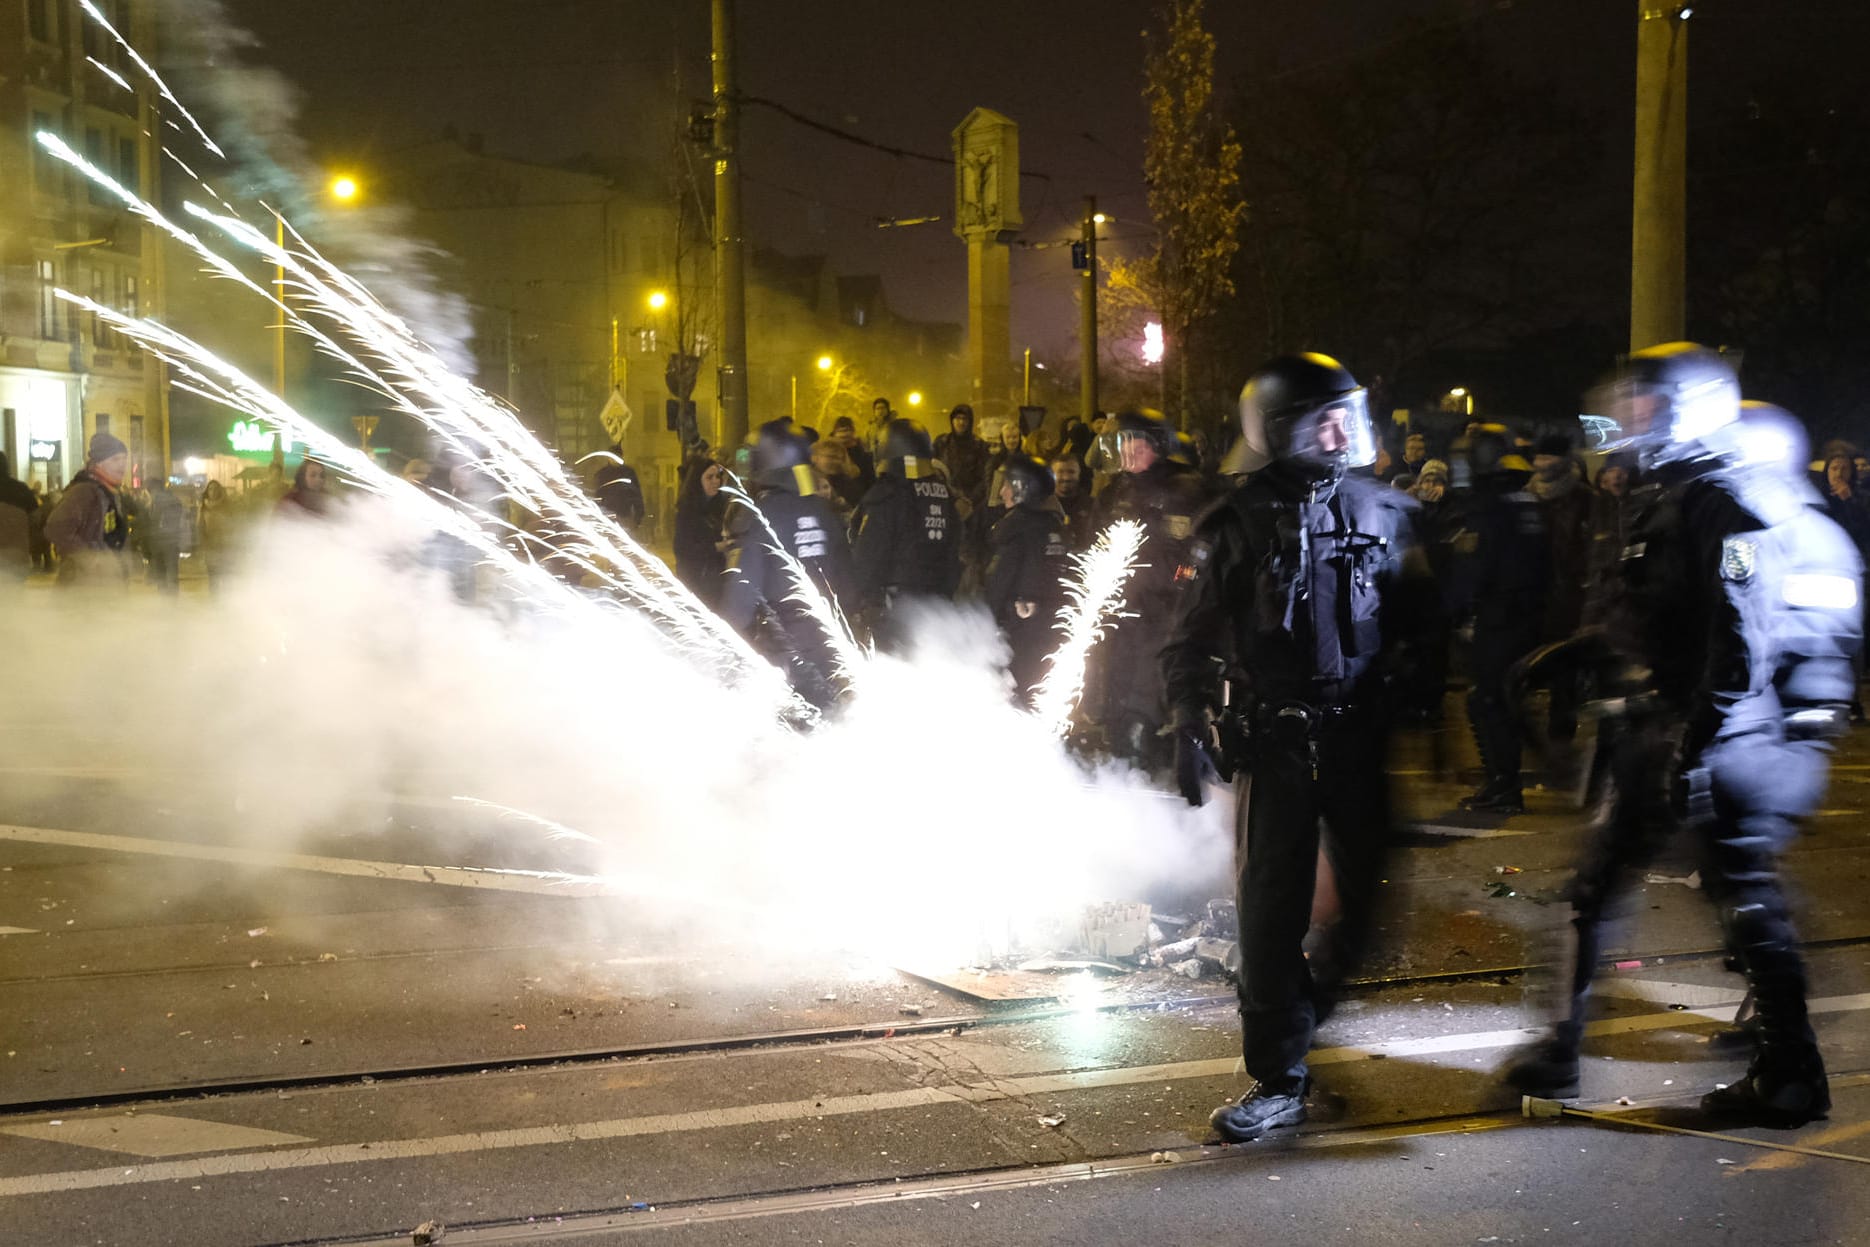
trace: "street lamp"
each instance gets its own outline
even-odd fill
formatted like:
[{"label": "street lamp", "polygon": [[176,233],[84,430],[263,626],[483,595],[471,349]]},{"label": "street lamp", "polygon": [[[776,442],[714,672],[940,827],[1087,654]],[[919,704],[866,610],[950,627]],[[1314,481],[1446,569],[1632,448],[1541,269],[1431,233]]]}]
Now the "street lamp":
[{"label": "street lamp", "polygon": [[360,188],[359,184],[355,178],[349,175],[339,175],[331,180],[329,187],[330,194],[335,199],[342,202],[348,202],[352,200],[358,195]]},{"label": "street lamp", "polygon": [[918,390],[911,390],[907,396],[907,403],[912,407],[919,407],[923,401],[923,394]]},{"label": "street lamp", "polygon": [[824,354],[819,356],[815,362],[818,370],[828,372],[832,369],[834,362],[832,357],[828,354]]},{"label": "street lamp", "polygon": [[661,312],[667,306],[669,299],[667,293],[661,290],[654,290],[647,296],[647,306],[653,311]]}]

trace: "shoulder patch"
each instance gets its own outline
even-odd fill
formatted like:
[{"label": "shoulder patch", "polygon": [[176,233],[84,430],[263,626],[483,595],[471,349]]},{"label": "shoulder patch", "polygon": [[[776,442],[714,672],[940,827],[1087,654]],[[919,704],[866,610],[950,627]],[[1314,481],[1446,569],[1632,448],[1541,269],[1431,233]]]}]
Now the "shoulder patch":
[{"label": "shoulder patch", "polygon": [[1723,540],[1719,574],[1724,581],[1744,585],[1754,577],[1757,563],[1757,543],[1750,538],[1742,536],[1730,536]]}]

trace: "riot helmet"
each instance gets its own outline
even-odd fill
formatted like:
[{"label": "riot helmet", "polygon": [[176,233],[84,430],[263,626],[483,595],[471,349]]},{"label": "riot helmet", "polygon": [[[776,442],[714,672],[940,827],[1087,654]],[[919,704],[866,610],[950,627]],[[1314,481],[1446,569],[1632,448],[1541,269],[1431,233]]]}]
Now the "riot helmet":
[{"label": "riot helmet", "polygon": [[1322,354],[1310,352],[1276,358],[1261,367],[1248,381],[1239,398],[1243,440],[1252,456],[1262,462],[1277,460],[1288,463],[1310,479],[1338,479],[1348,470],[1373,464],[1377,458],[1376,439],[1368,414],[1367,392],[1338,361]]},{"label": "riot helmet", "polygon": [[1021,455],[1010,457],[1004,465],[1004,484],[1010,495],[1011,505],[1016,507],[1029,502],[1038,502],[1053,495],[1056,487],[1054,474],[1044,463],[1035,458]]},{"label": "riot helmet", "polygon": [[781,418],[761,424],[752,448],[751,465],[753,480],[765,489],[798,489],[802,495],[813,492],[809,483],[811,471],[806,443],[793,429],[789,418]]},{"label": "riot helmet", "polygon": [[1166,420],[1155,412],[1131,410],[1119,413],[1116,418],[1119,461],[1124,472],[1144,472],[1157,460],[1169,456],[1175,448],[1175,433]]},{"label": "riot helmet", "polygon": [[1721,457],[1732,450],[1718,433],[1740,418],[1740,391],[1734,371],[1719,353],[1693,343],[1675,342],[1637,351],[1588,395],[1584,423],[1597,432],[1599,450],[1631,449],[1642,468]]},{"label": "riot helmet", "polygon": [[909,459],[929,460],[932,456],[932,442],[926,431],[916,421],[898,417],[889,421],[879,457],[887,462]]},{"label": "riot helmet", "polygon": [[1756,400],[1745,400],[1740,404],[1739,419],[1726,430],[1731,447],[1731,457],[1742,467],[1780,473],[1802,482],[1807,479],[1812,452],[1808,432],[1796,416],[1778,405]]}]

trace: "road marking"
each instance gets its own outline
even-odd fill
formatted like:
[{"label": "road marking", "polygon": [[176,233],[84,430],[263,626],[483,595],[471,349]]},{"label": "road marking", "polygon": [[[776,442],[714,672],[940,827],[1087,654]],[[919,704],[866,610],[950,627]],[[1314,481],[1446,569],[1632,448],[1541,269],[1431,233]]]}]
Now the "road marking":
[{"label": "road marking", "polygon": [[1593,990],[1609,995],[1663,1005],[1683,1005],[1695,1008],[1710,1008],[1721,1005],[1737,1006],[1744,995],[1744,988],[1734,984],[1702,985],[1608,975],[1600,977],[1593,986]]},{"label": "road marking", "polygon": [[0,926],[0,936],[38,933],[35,929],[6,926]]},{"label": "road marking", "polygon": [[[901,1090],[735,1106],[638,1117],[274,1151],[239,1153],[127,1167],[50,1172],[0,1179],[0,1198],[276,1171],[465,1154],[517,1148],[745,1127],[924,1107],[989,1104],[1024,1097],[1149,1083],[1229,1077],[1237,1069],[1238,1057],[957,1083]],[[1473,1051],[1516,1046],[1543,1032],[1529,1027],[1319,1050],[1309,1058],[1315,1066],[1373,1058]],[[1588,1035],[1675,1028],[1689,1019],[1726,1021],[1723,1011],[1687,1010],[1603,1020],[1585,1028]],[[1810,1013],[1832,1013],[1870,1009],[1870,993],[1811,1000]]]},{"label": "road marking", "polygon": [[[1801,1146],[1814,1149],[1831,1149],[1833,1145],[1855,1139],[1870,1133],[1870,1120],[1838,1124],[1800,1139]],[[1761,1171],[1769,1171],[1792,1168],[1804,1163],[1809,1158],[1798,1153],[1772,1152],[1753,1161],[1726,1169],[1728,1175]]]},{"label": "road marking", "polygon": [[553,875],[455,866],[428,866],[300,854],[287,854],[230,846],[0,824],[0,839],[216,862],[445,886],[574,897],[610,894],[610,886],[597,881],[565,881]]},{"label": "road marking", "polygon": [[86,1117],[15,1127],[0,1127],[0,1133],[45,1141],[147,1157],[171,1157],[219,1151],[260,1148],[311,1142],[309,1137],[251,1127],[158,1114],[126,1114],[107,1117]]}]

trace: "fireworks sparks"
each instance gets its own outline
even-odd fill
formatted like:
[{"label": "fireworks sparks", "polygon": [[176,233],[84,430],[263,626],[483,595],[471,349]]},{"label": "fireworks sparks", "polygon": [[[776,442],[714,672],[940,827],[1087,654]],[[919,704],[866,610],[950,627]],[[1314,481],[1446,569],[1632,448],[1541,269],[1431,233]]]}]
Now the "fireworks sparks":
[{"label": "fireworks sparks", "polygon": [[1060,612],[1058,626],[1065,639],[1047,661],[1046,673],[1035,692],[1033,713],[1057,736],[1064,735],[1083,691],[1087,661],[1092,647],[1104,635],[1123,599],[1124,587],[1134,570],[1145,532],[1138,522],[1126,519],[1108,527],[1089,551],[1074,557],[1078,577],[1066,584],[1068,603]]}]

